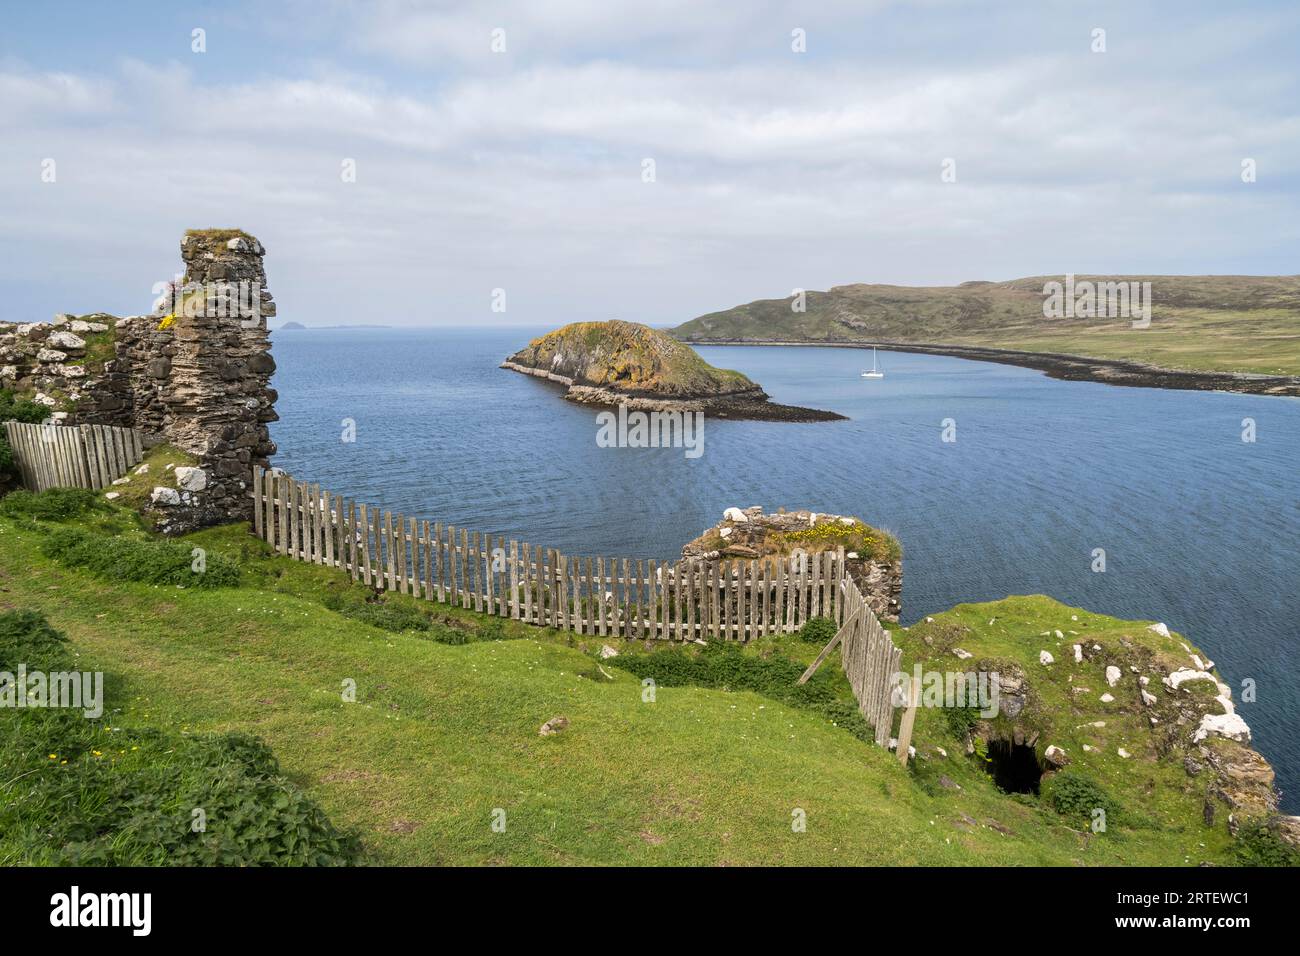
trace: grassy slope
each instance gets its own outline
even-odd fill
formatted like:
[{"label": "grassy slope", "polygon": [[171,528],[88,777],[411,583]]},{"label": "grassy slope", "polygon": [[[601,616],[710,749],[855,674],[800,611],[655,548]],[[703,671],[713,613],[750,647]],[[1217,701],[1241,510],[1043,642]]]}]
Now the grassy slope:
[{"label": "grassy slope", "polygon": [[851,285],[808,294],[806,313],[792,313],[789,299],[761,300],[691,320],[674,330],[674,334],[691,340],[880,341],[974,345],[1133,360],[1171,368],[1300,375],[1300,277],[1217,276],[1146,276],[1100,277],[1080,275],[1076,278],[1150,281],[1152,285],[1152,322],[1148,329],[1133,329],[1128,319],[1044,318],[1042,290],[1045,282],[1063,277],[1035,277],[997,283],[972,283],[954,287],[908,287],[877,285]]},{"label": "grassy slope", "polygon": [[[337,824],[359,826],[371,861],[388,863],[967,864],[1101,864],[1227,861],[1227,832],[1199,826],[1199,803],[1170,780],[1143,814],[1169,825],[1113,831],[1090,841],[1049,810],[1017,802],[996,791],[931,714],[922,713],[917,742],[942,740],[953,758],[926,762],[918,780],[891,757],[812,714],[753,693],[661,687],[655,704],[642,703],[638,680],[612,667],[612,682],[596,675],[592,659],[561,635],[509,623],[506,640],[449,647],[420,636],[381,631],[327,610],[318,602],[325,588],[339,585],[338,573],[263,555],[260,544],[235,527],[203,532],[193,542],[243,559],[247,586],[226,590],[169,589],[101,580],[56,565],[39,553],[40,530],[0,518],[0,605],[42,609],[89,663],[124,675],[133,703],[120,721],[183,730],[245,730],[261,735],[275,749],[284,770],[319,801]],[[1110,785],[1127,806],[1142,804],[1145,780],[1117,771]],[[1032,630],[1068,610],[1045,599],[1034,599]],[[538,725],[560,713],[573,723],[558,737],[539,738]],[[345,677],[357,680],[358,704],[344,704],[338,692]],[[488,822],[494,807],[507,809],[507,832],[493,833]],[[940,770],[965,787],[960,792],[936,789],[931,782]],[[807,810],[807,833],[791,832],[791,810]],[[779,649],[809,659],[817,648],[787,642]],[[993,612],[979,606],[953,612],[975,620]],[[964,813],[979,822],[968,832],[956,827]],[[477,616],[447,609],[451,620]]]},{"label": "grassy slope", "polygon": [[740,372],[716,368],[705,361],[691,348],[675,340],[665,332],[634,323],[613,320],[606,322],[587,322],[573,323],[533,340],[527,347],[511,356],[510,361],[527,366],[552,371],[573,379],[577,383],[633,392],[649,392],[666,396],[693,396],[735,391],[755,387],[753,383]]}]

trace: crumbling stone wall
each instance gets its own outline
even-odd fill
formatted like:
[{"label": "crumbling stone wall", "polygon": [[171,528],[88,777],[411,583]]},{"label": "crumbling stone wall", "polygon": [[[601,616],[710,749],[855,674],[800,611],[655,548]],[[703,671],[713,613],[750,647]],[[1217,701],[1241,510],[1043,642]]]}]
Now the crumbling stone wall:
[{"label": "crumbling stone wall", "polygon": [[[120,318],[98,314],[79,319],[61,314],[54,322],[18,325],[0,335],[0,386],[32,393],[59,422],[135,426],[144,430],[147,446],[166,441],[195,457],[201,474],[187,473],[187,487],[154,494],[159,527],[173,534],[224,521],[250,519],[253,505],[247,496],[252,464],[267,467],[277,448],[268,435],[277,396],[269,383],[275,369],[265,319],[275,314],[275,304],[266,286],[262,244],[239,230],[192,230],[180,241],[185,276],[158,301],[153,314]],[[97,349],[106,356],[100,367],[90,361],[89,352]]]},{"label": "crumbling stone wall", "polygon": [[[790,552],[790,545],[783,540],[785,535],[821,526],[840,526],[847,529],[860,529],[878,537],[884,534],[852,517],[801,510],[787,511],[784,507],[774,514],[765,514],[760,506],[745,508],[728,508],[720,523],[708,529],[682,548],[682,557],[689,560],[756,559]],[[902,579],[901,557],[894,560],[874,557],[870,554],[847,550],[845,566],[874,614],[882,621],[897,622],[901,611]],[[835,538],[829,538],[824,545],[808,542],[797,546],[812,555],[832,546]]]}]

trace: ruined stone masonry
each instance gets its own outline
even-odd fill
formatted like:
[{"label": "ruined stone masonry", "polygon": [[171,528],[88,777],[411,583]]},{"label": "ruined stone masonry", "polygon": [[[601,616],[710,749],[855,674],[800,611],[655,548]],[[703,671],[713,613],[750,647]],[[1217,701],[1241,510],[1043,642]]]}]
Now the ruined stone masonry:
[{"label": "ruined stone masonry", "polygon": [[251,500],[246,496],[253,463],[266,467],[276,450],[267,425],[277,419],[270,379],[275,369],[266,326],[267,317],[275,315],[275,304],[266,286],[262,244],[239,230],[190,230],[180,242],[185,277],[159,301],[153,314],[120,318],[98,313],[78,319],[62,314],[52,322],[1,327],[0,350],[0,386],[35,395],[59,423],[133,426],[144,430],[146,447],[165,442],[195,457],[201,475],[186,471],[185,486],[154,496],[158,527],[170,533],[251,517]]}]

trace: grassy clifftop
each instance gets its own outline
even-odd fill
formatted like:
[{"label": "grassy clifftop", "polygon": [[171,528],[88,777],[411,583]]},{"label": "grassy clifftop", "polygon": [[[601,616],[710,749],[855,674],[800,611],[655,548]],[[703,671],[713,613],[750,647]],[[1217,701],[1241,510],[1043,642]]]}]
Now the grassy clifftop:
[{"label": "grassy clifftop", "polygon": [[[654,648],[618,642],[619,656],[602,661],[599,638],[580,638],[397,595],[376,596],[337,571],[278,558],[239,526],[210,529],[171,545],[158,545],[127,508],[38,508],[30,501],[0,518],[0,609],[40,610],[66,637],[80,664],[120,675],[111,722],[117,735],[254,733],[273,748],[284,774],[341,827],[360,836],[363,861],[392,864],[1185,864],[1237,862],[1261,848],[1274,861],[1290,859],[1239,814],[1239,836],[1231,835],[1212,760],[1240,763],[1244,748],[1212,740],[1195,775],[1164,751],[1166,731],[1182,741],[1195,726],[1177,717],[1213,708],[1213,681],[1198,680],[1167,690],[1157,675],[1198,653],[1137,623],[1108,619],[1037,597],[963,606],[896,636],[910,665],[994,667],[1021,676],[1023,707],[1010,724],[926,707],[917,721],[917,759],[906,769],[888,752],[866,742],[835,654],[805,686],[794,682],[821,645],[792,634],[740,646]],[[1005,794],[984,767],[988,748],[1018,732],[1037,736],[1027,746],[1065,750],[1070,787],[1044,783],[1042,794]],[[94,761],[105,786],[128,785],[139,768],[118,748],[88,750],[64,764],[42,752],[8,776],[0,797],[25,814],[43,812],[20,799],[38,780],[53,785],[78,761]],[[0,861],[36,860],[19,826],[0,835]],[[186,580],[194,547],[202,547],[221,580]],[[540,724],[562,714],[570,722],[562,734],[539,737]],[[1092,833],[1090,812],[1100,802],[1110,809],[1106,830]],[[108,542],[133,559],[115,570],[102,557]],[[1152,708],[1141,700],[1139,677],[1147,675],[1159,700]],[[1121,666],[1124,680],[1108,686],[1104,667]],[[659,684],[653,701],[644,697],[644,676]],[[1039,664],[1039,649],[1051,649],[1057,664]],[[1088,651],[1080,663],[1070,655],[1076,641]]]},{"label": "grassy clifftop", "polygon": [[675,336],[691,342],[730,341],[883,342],[967,345],[1079,355],[1102,359],[1135,361],[1175,369],[1300,376],[1300,276],[1077,276],[1075,282],[1151,282],[1151,327],[1134,330],[1130,318],[1048,318],[1043,315],[1044,284],[1063,276],[1030,277],[1003,282],[969,282],[950,287],[914,287],[856,283],[807,293],[805,313],[792,311],[790,299],[760,300],[696,318],[672,330]]},{"label": "grassy clifftop", "polygon": [[650,395],[666,398],[698,398],[757,391],[759,387],[740,372],[715,368],[699,356],[693,349],[664,332],[640,324],[613,320],[602,322],[575,322],[531,341],[528,346],[508,358],[507,363],[547,373],[575,384],[599,387],[633,395]]}]

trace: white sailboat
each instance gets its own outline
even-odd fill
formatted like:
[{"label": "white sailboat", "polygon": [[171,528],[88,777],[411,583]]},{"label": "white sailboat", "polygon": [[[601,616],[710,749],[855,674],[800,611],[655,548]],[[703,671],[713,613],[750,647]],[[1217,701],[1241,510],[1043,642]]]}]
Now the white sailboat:
[{"label": "white sailboat", "polygon": [[876,348],[873,346],[873,364],[871,370],[863,370],[861,374],[862,378],[884,378],[884,372],[878,368],[876,353]]}]

